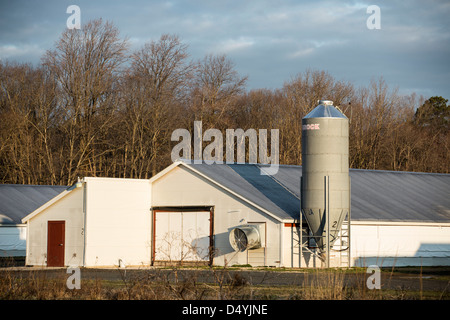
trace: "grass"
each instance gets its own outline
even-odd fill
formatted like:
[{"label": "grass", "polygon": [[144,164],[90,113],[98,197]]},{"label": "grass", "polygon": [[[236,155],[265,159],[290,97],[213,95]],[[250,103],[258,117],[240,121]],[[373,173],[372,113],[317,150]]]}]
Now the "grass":
[{"label": "grass", "polygon": [[[121,280],[109,280],[97,278],[81,279],[81,289],[68,289],[66,283],[68,275],[65,269],[50,273],[45,270],[29,270],[25,268],[19,272],[9,268],[0,269],[0,299],[43,300],[203,300],[273,300],[368,300],[404,300],[408,299],[450,300],[449,284],[444,290],[424,290],[422,284],[422,275],[436,275],[440,280],[449,283],[449,268],[408,268],[382,269],[384,281],[389,281],[395,276],[416,275],[415,281],[420,281],[419,290],[412,290],[405,287],[391,288],[383,288],[379,290],[369,290],[366,285],[367,274],[365,268],[337,269],[299,269],[295,270],[280,268],[252,268],[248,266],[235,266],[228,268],[220,267],[208,268],[204,267],[190,268],[171,267],[148,269],[142,269],[139,273],[126,272],[126,269],[117,269]],[[290,285],[273,285],[269,280],[288,272],[298,272],[299,283]],[[251,279],[247,271],[259,271],[259,280]],[[207,281],[200,279],[200,272],[209,271]]]}]

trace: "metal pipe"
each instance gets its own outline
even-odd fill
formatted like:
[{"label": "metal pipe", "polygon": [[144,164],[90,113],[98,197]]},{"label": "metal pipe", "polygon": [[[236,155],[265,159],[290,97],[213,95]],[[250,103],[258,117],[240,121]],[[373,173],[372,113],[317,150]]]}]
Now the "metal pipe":
[{"label": "metal pipe", "polygon": [[327,197],[326,216],[327,228],[326,226],[327,231],[326,233],[327,241],[326,245],[327,245],[326,263],[326,267],[329,268],[330,266],[330,205],[329,201],[330,197],[329,192],[329,176],[327,176],[326,179],[327,183],[326,187]]},{"label": "metal pipe", "polygon": [[84,217],[83,236],[83,242],[84,240],[83,249],[83,266],[86,267],[86,257],[87,237],[87,233],[86,229],[87,223],[87,184],[84,180],[83,185],[83,211]]}]

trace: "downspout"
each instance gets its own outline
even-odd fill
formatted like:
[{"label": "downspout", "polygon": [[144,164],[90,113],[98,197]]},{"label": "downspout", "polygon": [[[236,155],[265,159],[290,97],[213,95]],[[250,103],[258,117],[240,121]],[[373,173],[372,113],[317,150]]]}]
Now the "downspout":
[{"label": "downspout", "polygon": [[279,256],[280,261],[279,266],[280,268],[284,266],[284,251],[283,253],[284,245],[283,246],[284,238],[284,222],[283,222],[279,224],[280,228],[280,244],[279,248],[280,252],[280,258]]},{"label": "downspout", "polygon": [[29,265],[29,254],[27,253],[31,252],[29,250],[29,236],[30,222],[29,219],[26,223],[26,247],[25,266]]},{"label": "downspout", "polygon": [[155,251],[155,211],[152,206],[150,209],[151,219],[150,218],[151,224],[150,230],[151,232],[151,237],[150,244],[151,242],[150,253],[150,265],[152,266],[154,265]]},{"label": "downspout", "polygon": [[86,223],[87,217],[87,186],[86,181],[81,182],[80,180],[78,183],[77,181],[77,187],[83,187],[83,213],[84,217],[83,234],[83,267],[86,267],[86,243],[87,245],[86,239],[87,239],[86,235],[86,231],[87,221]]}]

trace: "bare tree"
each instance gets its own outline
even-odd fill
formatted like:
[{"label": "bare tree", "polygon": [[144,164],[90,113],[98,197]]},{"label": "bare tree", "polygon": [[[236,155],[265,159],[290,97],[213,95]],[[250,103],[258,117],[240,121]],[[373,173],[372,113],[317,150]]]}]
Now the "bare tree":
[{"label": "bare tree", "polygon": [[381,78],[371,81],[368,86],[355,89],[351,83],[337,80],[326,71],[307,70],[285,83],[281,89],[245,90],[247,78],[239,75],[233,62],[223,55],[209,55],[194,63],[189,61],[188,48],[176,35],[163,34],[159,39],[148,43],[131,54],[127,54],[127,41],[119,39],[119,31],[110,23],[97,20],[89,22],[79,30],[65,30],[52,49],[43,56],[42,65],[37,67],[26,64],[0,63],[0,183],[56,184],[72,184],[78,176],[88,175],[97,176],[148,178],[171,163],[171,132],[178,128],[190,128],[195,120],[202,120],[204,129],[213,128],[222,130],[230,128],[253,129],[279,129],[279,153],[280,164],[301,164],[301,119],[323,99],[331,99],[350,119],[350,164],[352,168],[442,172],[448,173],[450,169],[450,144],[448,125],[448,101],[440,96],[427,99],[413,95],[402,97]]},{"label": "bare tree", "polygon": [[400,100],[396,90],[390,91],[384,80],[381,78],[376,81],[372,80],[369,88],[361,88],[352,102],[351,106],[350,149],[350,162],[353,167],[367,169],[386,168],[389,164],[386,155],[387,150],[386,142],[395,126],[395,111],[399,106]]},{"label": "bare tree", "polygon": [[75,180],[77,175],[90,173],[89,168],[98,156],[95,147],[102,129],[107,125],[114,109],[111,103],[119,69],[125,59],[126,41],[120,39],[118,29],[108,22],[104,23],[100,19],[89,22],[80,29],[65,30],[56,44],[56,49],[47,51],[43,58],[43,65],[47,67],[58,83],[59,95],[59,103],[64,114],[64,123],[62,127],[67,138],[65,149],[67,160],[65,167],[67,174],[67,183],[71,185]]},{"label": "bare tree", "polygon": [[334,77],[325,71],[308,69],[303,73],[299,73],[295,78],[288,82],[283,87],[283,91],[287,100],[288,104],[290,110],[295,110],[298,115],[303,117],[317,105],[317,101],[323,99],[332,100],[335,106],[345,105],[350,101],[353,93],[353,87],[350,83],[335,80]]},{"label": "bare tree", "polygon": [[224,55],[215,56],[210,54],[197,64],[196,74],[194,82],[193,95],[193,109],[197,120],[203,121],[208,127],[220,128],[222,124],[227,121],[223,117],[232,105],[236,97],[244,92],[247,76],[241,77],[234,68],[234,64]]},{"label": "bare tree", "polygon": [[131,57],[131,66],[123,83],[124,125],[126,129],[126,140],[124,144],[124,176],[128,174],[133,177],[147,178],[155,174],[165,165],[170,157],[165,157],[171,154],[167,147],[170,140],[170,133],[175,124],[174,119],[177,114],[177,109],[186,98],[187,87],[192,76],[193,66],[188,60],[187,45],[183,44],[177,35],[163,34],[158,41],[153,41],[144,45],[141,49],[133,53]]},{"label": "bare tree", "polygon": [[282,91],[285,100],[285,104],[281,111],[282,125],[280,129],[281,144],[280,151],[280,159],[284,159],[285,162],[291,164],[301,164],[301,139],[302,133],[301,122],[303,117],[307,115],[317,104],[318,100],[325,99],[333,101],[335,106],[339,106],[343,104],[347,105],[352,99],[354,92],[353,86],[349,83],[335,80],[328,72],[308,69],[304,73],[300,73],[292,80],[283,86]]},{"label": "bare tree", "polygon": [[42,67],[35,68],[26,64],[0,64],[0,116],[2,125],[0,131],[2,138],[0,144],[0,158],[3,163],[1,171],[5,171],[2,175],[11,182],[19,183],[41,183],[54,184],[60,182],[56,174],[57,163],[52,153],[57,113],[57,107],[55,101],[55,84]]}]

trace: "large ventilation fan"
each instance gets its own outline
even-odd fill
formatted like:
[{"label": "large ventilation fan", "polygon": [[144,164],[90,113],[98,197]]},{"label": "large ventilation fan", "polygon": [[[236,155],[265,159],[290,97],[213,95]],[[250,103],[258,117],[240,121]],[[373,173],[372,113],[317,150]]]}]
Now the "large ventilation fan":
[{"label": "large ventilation fan", "polygon": [[243,225],[245,226],[240,226],[232,229],[229,234],[229,240],[231,245],[235,251],[241,252],[250,249],[256,249],[261,247],[261,238],[258,226],[252,225]]}]

